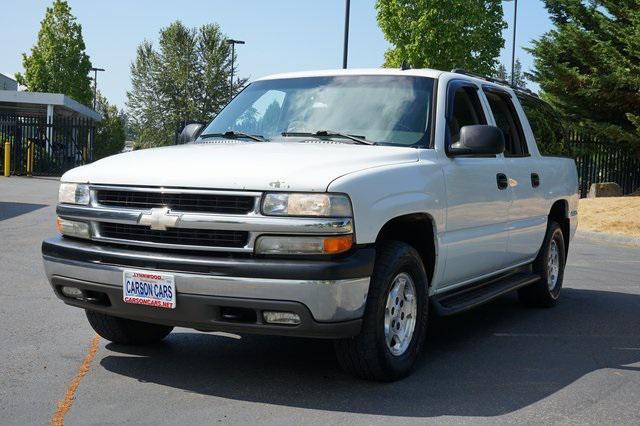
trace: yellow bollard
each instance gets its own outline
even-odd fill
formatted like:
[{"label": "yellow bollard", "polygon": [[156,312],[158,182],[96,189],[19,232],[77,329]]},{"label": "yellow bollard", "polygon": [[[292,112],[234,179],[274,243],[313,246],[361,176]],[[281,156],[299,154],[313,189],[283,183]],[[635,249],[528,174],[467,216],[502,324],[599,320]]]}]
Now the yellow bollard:
[{"label": "yellow bollard", "polygon": [[32,141],[28,141],[27,146],[27,176],[32,176],[32,167],[33,165],[32,160],[33,150],[32,145]]},{"label": "yellow bollard", "polygon": [[83,149],[83,158],[85,164],[87,161],[87,155],[88,153],[87,146],[84,146]]},{"label": "yellow bollard", "polygon": [[4,145],[4,168],[3,172],[5,177],[9,177],[10,175],[10,167],[11,143],[7,140]]},{"label": "yellow bollard", "polygon": [[30,169],[32,174],[33,174],[35,159],[35,144],[32,140],[31,142],[30,161]]}]

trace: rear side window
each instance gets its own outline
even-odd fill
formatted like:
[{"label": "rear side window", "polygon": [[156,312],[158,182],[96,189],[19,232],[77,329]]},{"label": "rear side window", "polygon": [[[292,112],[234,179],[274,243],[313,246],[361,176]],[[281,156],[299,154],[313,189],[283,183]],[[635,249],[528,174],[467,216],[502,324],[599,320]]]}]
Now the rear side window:
[{"label": "rear side window", "polygon": [[462,127],[470,125],[487,124],[486,118],[483,111],[477,91],[475,88],[468,86],[463,86],[456,89],[453,99],[452,113],[448,123],[451,144],[458,142],[460,138],[460,131]]},{"label": "rear side window", "polygon": [[486,95],[497,126],[502,130],[505,140],[505,157],[524,157],[529,155],[529,153],[523,129],[515,107],[509,94],[505,92],[497,91],[486,91]]},{"label": "rear side window", "polygon": [[534,135],[538,149],[542,155],[568,155],[567,151],[564,124],[560,116],[555,109],[545,102],[533,96],[517,92],[516,94],[526,114]]}]

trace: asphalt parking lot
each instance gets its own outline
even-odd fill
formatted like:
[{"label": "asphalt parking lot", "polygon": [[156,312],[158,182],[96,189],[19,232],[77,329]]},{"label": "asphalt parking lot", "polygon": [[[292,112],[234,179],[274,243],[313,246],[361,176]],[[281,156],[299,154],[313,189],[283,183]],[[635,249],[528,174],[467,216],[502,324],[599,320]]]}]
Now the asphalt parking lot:
[{"label": "asphalt parking lot", "polygon": [[[77,388],[65,420],[66,424],[123,423],[162,424],[192,424],[221,422],[293,424],[486,423],[640,424],[640,249],[611,243],[601,243],[579,236],[572,244],[561,303],[551,310],[524,309],[512,294],[469,313],[437,322],[430,331],[428,348],[412,376],[398,383],[380,384],[355,380],[339,370],[329,342],[298,339],[199,333],[177,328],[162,344],[142,349],[119,346],[99,340],[95,356]],[[48,424],[89,352],[95,335],[86,321],[83,312],[58,301],[45,280],[40,254],[40,240],[53,233],[58,181],[51,179],[10,178],[0,178],[0,395],[1,424]]]}]

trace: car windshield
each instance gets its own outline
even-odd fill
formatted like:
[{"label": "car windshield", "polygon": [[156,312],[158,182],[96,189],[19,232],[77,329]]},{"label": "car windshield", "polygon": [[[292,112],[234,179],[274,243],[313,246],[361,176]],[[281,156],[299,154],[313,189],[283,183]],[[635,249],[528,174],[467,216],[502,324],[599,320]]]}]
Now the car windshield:
[{"label": "car windshield", "polygon": [[429,144],[429,120],[434,80],[425,77],[369,75],[365,76],[341,76],[276,79],[257,81],[247,87],[226,106],[204,130],[203,135],[224,137],[227,132],[242,133],[272,139],[277,139],[288,136],[312,135],[320,131],[322,136],[350,143],[355,141],[338,135],[349,135],[383,145],[424,146]]}]

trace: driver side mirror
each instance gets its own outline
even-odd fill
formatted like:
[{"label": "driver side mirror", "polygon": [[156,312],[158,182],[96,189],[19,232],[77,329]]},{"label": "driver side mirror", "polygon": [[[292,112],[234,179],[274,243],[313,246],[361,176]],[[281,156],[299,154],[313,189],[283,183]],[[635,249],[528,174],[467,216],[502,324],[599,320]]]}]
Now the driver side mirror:
[{"label": "driver side mirror", "polygon": [[449,147],[448,152],[450,156],[472,156],[495,155],[503,153],[505,149],[505,141],[503,132],[498,127],[487,125],[469,125],[461,128],[460,133],[460,140]]},{"label": "driver side mirror", "polygon": [[186,125],[182,130],[179,136],[178,140],[178,144],[184,144],[189,143],[195,141],[199,137],[202,132],[204,128],[204,124],[200,123],[192,123]]}]

